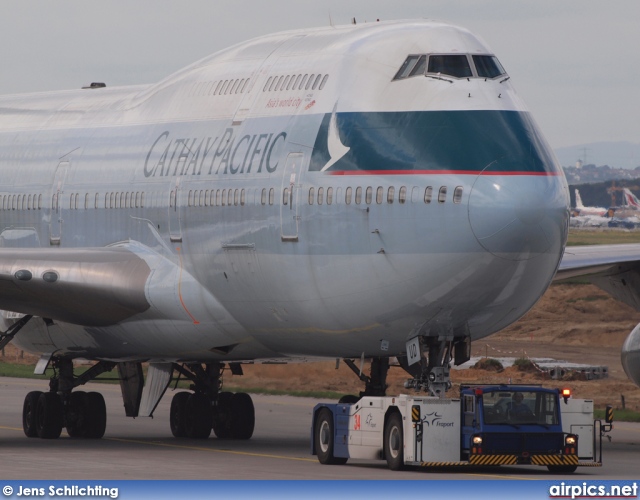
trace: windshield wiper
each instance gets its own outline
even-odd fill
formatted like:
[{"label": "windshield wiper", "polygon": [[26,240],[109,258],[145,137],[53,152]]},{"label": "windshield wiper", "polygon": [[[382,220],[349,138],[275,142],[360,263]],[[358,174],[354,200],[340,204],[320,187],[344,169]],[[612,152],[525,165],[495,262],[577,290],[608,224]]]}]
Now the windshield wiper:
[{"label": "windshield wiper", "polygon": [[445,81],[450,83],[454,83],[453,80],[451,80],[438,76],[433,75],[425,74],[426,77],[431,78],[437,80]]}]

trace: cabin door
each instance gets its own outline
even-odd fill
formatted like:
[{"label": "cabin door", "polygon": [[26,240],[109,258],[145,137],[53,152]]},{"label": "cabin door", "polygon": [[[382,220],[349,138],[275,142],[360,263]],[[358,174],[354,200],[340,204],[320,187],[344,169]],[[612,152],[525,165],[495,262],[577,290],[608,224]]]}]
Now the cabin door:
[{"label": "cabin door", "polygon": [[284,170],[281,193],[282,198],[280,203],[281,211],[281,237],[282,241],[298,242],[298,224],[299,220],[298,211],[298,197],[301,187],[299,177],[304,155],[303,153],[290,153],[287,158]]},{"label": "cabin door", "polygon": [[70,165],[69,161],[63,161],[58,164],[55,172],[52,187],[50,218],[49,229],[50,227],[50,245],[60,245],[63,221],[63,202],[62,197],[64,190],[64,185],[68,170]]},{"label": "cabin door", "polygon": [[169,201],[170,199],[169,208],[169,233],[171,242],[182,242],[181,221],[181,200],[180,177],[176,177],[170,192]]}]

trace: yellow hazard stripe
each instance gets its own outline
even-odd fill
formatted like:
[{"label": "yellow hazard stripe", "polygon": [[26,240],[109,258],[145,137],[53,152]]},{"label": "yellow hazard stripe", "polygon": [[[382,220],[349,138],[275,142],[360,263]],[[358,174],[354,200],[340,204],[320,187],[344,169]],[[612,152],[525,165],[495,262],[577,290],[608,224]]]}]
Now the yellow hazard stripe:
[{"label": "yellow hazard stripe", "polygon": [[585,467],[602,467],[602,463],[596,462],[578,462],[578,466]]},{"label": "yellow hazard stripe", "polygon": [[422,462],[421,461],[420,466],[425,467],[440,467],[461,466],[466,466],[470,465],[469,462]]},{"label": "yellow hazard stripe", "polygon": [[531,458],[531,463],[535,465],[578,465],[578,459],[577,455],[532,455]]},{"label": "yellow hazard stripe", "polygon": [[517,455],[471,455],[469,461],[470,465],[510,465],[517,464]]}]

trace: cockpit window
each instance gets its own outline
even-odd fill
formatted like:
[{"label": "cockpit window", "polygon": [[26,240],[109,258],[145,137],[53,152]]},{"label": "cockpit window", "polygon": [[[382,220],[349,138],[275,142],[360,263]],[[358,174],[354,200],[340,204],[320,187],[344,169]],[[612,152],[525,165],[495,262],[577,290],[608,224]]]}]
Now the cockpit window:
[{"label": "cockpit window", "polygon": [[392,80],[400,80],[422,75],[439,75],[457,78],[479,78],[492,79],[507,74],[496,57],[492,55],[446,54],[414,54],[407,57]]},{"label": "cockpit window", "polygon": [[394,80],[407,78],[412,72],[417,63],[421,56],[417,55],[410,55],[404,62],[401,67],[395,75]]},{"label": "cockpit window", "polygon": [[436,73],[461,78],[469,77],[473,76],[469,62],[466,55],[431,55],[429,58],[428,73]]},{"label": "cockpit window", "polygon": [[505,71],[496,57],[488,55],[473,55],[473,60],[479,77],[494,78],[505,74]]}]

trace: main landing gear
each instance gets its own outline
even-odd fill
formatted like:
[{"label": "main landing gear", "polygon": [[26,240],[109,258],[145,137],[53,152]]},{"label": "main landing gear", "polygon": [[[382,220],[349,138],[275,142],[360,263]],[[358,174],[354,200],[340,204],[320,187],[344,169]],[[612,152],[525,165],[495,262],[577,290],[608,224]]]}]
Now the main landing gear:
[{"label": "main landing gear", "polygon": [[[245,393],[220,392],[220,381],[224,365],[220,363],[210,363],[203,366],[199,364],[174,365],[174,369],[195,383],[191,386],[193,393],[179,392],[172,398],[170,413],[170,427],[174,436],[180,438],[186,437],[200,439],[205,439],[209,437],[212,430],[219,439],[231,439],[246,440],[252,437],[255,425],[255,411],[251,397]],[[238,374],[242,374],[240,365],[234,365],[230,368]]]},{"label": "main landing gear", "polygon": [[[54,371],[49,392],[33,391],[25,396],[22,418],[25,436],[49,439],[59,438],[64,427],[71,438],[101,439],[105,433],[107,418],[104,397],[99,393],[72,390],[107,371],[118,368],[126,416],[151,416],[170,382],[174,371],[193,382],[190,388],[193,392],[178,392],[172,399],[170,411],[170,426],[173,436],[181,438],[207,439],[213,430],[217,438],[246,440],[252,437],[255,425],[255,411],[251,397],[245,393],[221,392],[221,376],[225,366],[221,363],[197,364],[150,364],[145,382],[141,363],[133,362],[116,363],[101,361],[79,376],[73,375],[73,362],[69,359],[54,358],[50,361]],[[242,374],[240,364],[231,364],[230,368],[233,374]]]},{"label": "main landing gear", "polygon": [[24,434],[28,437],[39,437],[45,439],[54,439],[60,436],[63,428],[66,428],[70,437],[96,439],[102,438],[106,428],[106,407],[104,399],[100,393],[79,391],[72,392],[72,389],[87,382],[105,371],[112,370],[116,363],[99,362],[79,377],[74,377],[72,361],[67,359],[53,359],[54,374],[50,382],[50,392],[33,391],[27,394],[24,400],[22,418]]}]

